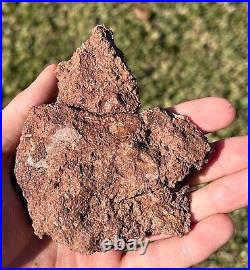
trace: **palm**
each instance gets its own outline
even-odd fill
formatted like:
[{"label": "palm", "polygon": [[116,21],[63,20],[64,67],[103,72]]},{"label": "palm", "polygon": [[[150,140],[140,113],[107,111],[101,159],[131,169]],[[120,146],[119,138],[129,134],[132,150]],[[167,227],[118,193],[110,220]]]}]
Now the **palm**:
[{"label": "palm", "polygon": [[[13,156],[28,109],[32,106],[52,101],[56,95],[56,80],[54,74],[54,66],[49,66],[30,87],[15,99],[3,112],[3,137],[2,141],[3,149],[3,231],[4,261],[5,265],[35,267],[92,267],[96,266],[115,267],[123,266],[128,267],[144,266],[185,267],[195,264],[205,259],[213,252],[229,240],[233,233],[233,224],[229,217],[223,214],[245,206],[247,202],[247,137],[236,137],[217,142],[213,145],[214,153],[209,163],[204,170],[191,181],[192,185],[211,182],[207,185],[191,193],[192,201],[191,205],[193,224],[191,232],[182,238],[166,238],[162,237],[150,244],[145,255],[141,256],[138,252],[130,252],[126,253],[115,251],[103,253],[96,253],[90,256],[82,255],[71,251],[66,247],[56,243],[48,238],[41,240],[34,236],[33,230],[21,203],[11,184],[11,179],[13,167]],[[177,105],[173,109],[179,113],[189,116],[204,132],[212,132],[225,127],[233,121],[234,111],[231,105],[223,99],[217,98],[206,98]],[[15,125],[11,125],[12,119],[16,119]]]}]

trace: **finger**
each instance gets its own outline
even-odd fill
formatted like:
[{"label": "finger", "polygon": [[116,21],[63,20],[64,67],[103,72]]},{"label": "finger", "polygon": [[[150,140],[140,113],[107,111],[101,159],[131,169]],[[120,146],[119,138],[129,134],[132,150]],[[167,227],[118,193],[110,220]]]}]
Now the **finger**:
[{"label": "finger", "polygon": [[158,241],[159,240],[171,238],[172,236],[167,234],[161,233],[163,234],[153,235],[148,237],[149,240],[152,241]]},{"label": "finger", "polygon": [[120,262],[123,252],[119,251],[116,251],[112,250],[107,252],[103,252],[95,253],[91,255],[85,255],[72,251],[67,247],[59,244],[57,248],[57,257],[58,259],[56,263],[55,268],[69,268],[73,266],[71,265],[74,265],[80,268],[91,267],[91,268],[106,267],[115,267],[119,266]]},{"label": "finger", "polygon": [[197,222],[208,216],[218,213],[228,213],[239,208],[245,207],[247,205],[248,197],[248,190],[247,169],[241,171],[231,175],[221,178],[196,191],[191,194],[191,211],[193,215],[193,221]]},{"label": "finger", "polygon": [[235,117],[235,110],[233,106],[230,102],[225,99],[217,97],[207,97],[205,98],[199,99],[182,103],[177,105],[170,109],[179,114],[182,114],[188,116],[200,129],[206,133],[216,131],[223,128],[227,127],[231,123],[232,123]]},{"label": "finger", "polygon": [[[91,255],[85,255],[77,254],[77,260],[78,264],[81,268],[84,267],[98,268],[103,267],[108,268],[112,268],[120,266],[121,259],[124,252],[120,251],[111,250],[111,251],[95,253]],[[64,267],[63,264],[62,267]]]},{"label": "finger", "polygon": [[234,232],[234,226],[230,218],[223,214],[219,214],[210,217],[196,224],[188,234],[181,238],[175,237],[154,242],[149,245],[148,249],[144,255],[139,255],[139,251],[135,252],[129,252],[123,257],[122,266],[127,267],[189,267],[198,263],[204,260],[208,257],[215,251],[227,242],[232,236]]},{"label": "finger", "polygon": [[190,184],[193,185],[207,182],[235,173],[244,169],[248,167],[248,136],[240,136],[218,141],[212,144],[212,151],[210,156],[209,161],[205,166],[203,170],[201,171],[190,180]]},{"label": "finger", "polygon": [[11,153],[15,149],[18,144],[24,122],[26,120],[28,112],[31,107],[45,103],[53,102],[57,95],[57,80],[55,76],[55,71],[56,65],[50,65],[42,71],[42,72],[32,84],[25,90],[18,94],[2,112],[2,149],[3,153]]}]

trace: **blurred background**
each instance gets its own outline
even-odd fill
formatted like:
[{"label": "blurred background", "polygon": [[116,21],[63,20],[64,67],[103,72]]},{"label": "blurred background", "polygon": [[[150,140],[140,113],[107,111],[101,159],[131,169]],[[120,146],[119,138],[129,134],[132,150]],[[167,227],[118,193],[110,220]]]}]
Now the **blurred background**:
[{"label": "blurred background", "polygon": [[[124,52],[127,63],[138,81],[143,109],[157,105],[165,107],[185,101],[208,96],[219,96],[229,99],[237,109],[237,119],[232,126],[208,137],[211,141],[222,138],[247,133],[247,111],[248,107],[247,88],[247,71],[248,67],[247,58],[247,3],[4,3],[2,8],[3,14],[3,48],[2,65],[3,86],[2,90],[3,108],[20,91],[29,85],[46,65],[68,59],[76,48],[86,40],[92,29],[96,24],[104,24],[115,32],[115,43]],[[232,216],[237,226],[236,235],[231,241],[199,266],[206,267],[247,267],[248,238],[247,225],[247,208],[233,212]]]}]

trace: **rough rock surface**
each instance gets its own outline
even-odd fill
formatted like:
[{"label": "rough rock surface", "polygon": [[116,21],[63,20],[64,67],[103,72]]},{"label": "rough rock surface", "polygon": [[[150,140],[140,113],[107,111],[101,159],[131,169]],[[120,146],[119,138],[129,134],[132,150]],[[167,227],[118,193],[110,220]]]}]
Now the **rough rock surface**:
[{"label": "rough rock surface", "polygon": [[66,62],[62,62],[58,65],[57,72],[57,77],[59,81],[58,86],[60,90],[59,95],[59,100],[64,102],[71,106],[82,108],[90,112],[101,114],[112,113],[119,113],[124,112],[131,113],[138,112],[139,106],[139,99],[137,93],[137,85],[134,78],[127,68],[124,62],[122,53],[116,47],[114,43],[112,33],[99,26],[93,32],[90,38],[79,48],[75,52],[70,60]]},{"label": "rough rock surface", "polygon": [[190,230],[190,213],[186,177],[192,169],[200,170],[210,149],[207,140],[198,129],[188,118],[157,108],[139,113],[139,101],[135,80],[123,62],[121,54],[114,44],[111,31],[102,26],[97,26],[88,41],[77,50],[69,61],[60,63],[57,70],[59,97],[55,104],[37,106],[30,111],[22,133],[20,144],[17,151],[15,171],[18,182],[28,203],[28,207],[36,236],[50,235],[55,241],[68,245],[72,250],[87,254],[102,250],[100,244],[103,239],[114,239],[115,234],[125,239],[139,239],[162,233],[175,236],[182,236]]}]

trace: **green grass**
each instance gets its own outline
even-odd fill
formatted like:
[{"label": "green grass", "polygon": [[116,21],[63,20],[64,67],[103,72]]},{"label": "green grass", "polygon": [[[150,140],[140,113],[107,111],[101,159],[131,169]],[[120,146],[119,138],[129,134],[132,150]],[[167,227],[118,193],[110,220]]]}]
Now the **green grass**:
[{"label": "green grass", "polygon": [[[128,64],[139,83],[141,100],[144,108],[157,105],[168,106],[187,100],[208,96],[220,96],[229,99],[237,109],[237,121],[230,127],[210,136],[211,140],[247,133],[247,109],[248,105],[247,94],[247,3],[240,3],[160,3],[140,4],[125,3],[121,4],[113,3],[53,3],[4,3],[3,11],[3,107],[7,104],[17,92],[28,86],[45,65],[69,58],[76,47],[85,41],[91,30],[97,24],[104,24],[113,29],[118,47],[124,52]],[[247,210],[243,209],[232,214],[237,226],[236,236],[229,243],[201,265],[211,267],[247,267],[248,238],[247,229]]]}]

